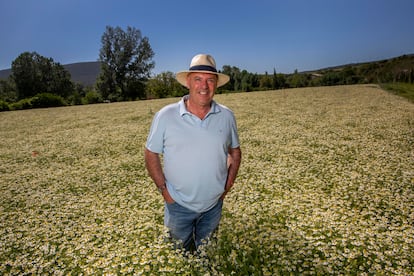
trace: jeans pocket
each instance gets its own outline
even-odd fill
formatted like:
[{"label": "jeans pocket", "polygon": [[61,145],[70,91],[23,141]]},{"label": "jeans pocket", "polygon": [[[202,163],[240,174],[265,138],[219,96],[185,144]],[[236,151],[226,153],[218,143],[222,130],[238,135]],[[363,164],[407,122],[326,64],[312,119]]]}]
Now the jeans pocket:
[{"label": "jeans pocket", "polygon": [[165,201],[166,205],[170,207],[170,206],[174,206],[176,203],[177,205],[176,201],[174,201],[170,203]]}]

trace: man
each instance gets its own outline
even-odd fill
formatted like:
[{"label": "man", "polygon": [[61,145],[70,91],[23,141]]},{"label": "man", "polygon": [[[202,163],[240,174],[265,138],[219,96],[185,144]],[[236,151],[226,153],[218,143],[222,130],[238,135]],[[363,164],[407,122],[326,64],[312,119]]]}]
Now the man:
[{"label": "man", "polygon": [[[164,223],[169,230],[171,237],[187,250],[196,248],[216,230],[220,221],[224,197],[233,185],[241,162],[241,153],[235,118],[233,112],[226,107],[217,103],[213,99],[216,89],[229,81],[229,76],[217,72],[215,61],[211,55],[199,54],[192,59],[189,70],[177,73],[176,78],[178,82],[189,89],[189,94],[185,96],[177,103],[168,105],[160,110],[154,117],[147,140],[145,152],[145,158],[147,170],[165,201]],[[159,154],[163,155],[163,167],[162,167]]]}]

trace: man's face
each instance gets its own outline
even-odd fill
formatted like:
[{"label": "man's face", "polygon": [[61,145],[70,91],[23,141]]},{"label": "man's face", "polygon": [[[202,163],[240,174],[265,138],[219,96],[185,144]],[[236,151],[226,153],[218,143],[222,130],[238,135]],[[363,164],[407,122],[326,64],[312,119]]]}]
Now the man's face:
[{"label": "man's face", "polygon": [[189,89],[190,97],[191,101],[198,104],[203,106],[210,105],[216,90],[217,84],[217,76],[214,74],[193,72],[195,73],[190,73],[187,77],[187,86]]}]

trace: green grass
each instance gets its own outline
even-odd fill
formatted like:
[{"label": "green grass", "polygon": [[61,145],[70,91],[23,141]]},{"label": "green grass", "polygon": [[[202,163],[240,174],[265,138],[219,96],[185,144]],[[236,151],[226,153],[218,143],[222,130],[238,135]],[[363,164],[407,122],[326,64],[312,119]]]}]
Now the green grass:
[{"label": "green grass", "polygon": [[162,107],[179,99],[169,99],[4,112],[0,114],[0,275],[32,274],[83,275],[362,275],[414,275],[414,104],[372,85],[350,86],[322,87],[233,94],[216,96],[216,100],[234,110],[238,122],[243,158],[239,174],[233,189],[225,199],[222,220],[216,236],[198,255],[184,255],[165,242],[165,230],[163,224],[163,202],[145,169],[143,150],[153,114]]},{"label": "green grass", "polygon": [[385,84],[381,84],[381,87],[385,90],[405,98],[414,103],[414,83],[387,83]]}]

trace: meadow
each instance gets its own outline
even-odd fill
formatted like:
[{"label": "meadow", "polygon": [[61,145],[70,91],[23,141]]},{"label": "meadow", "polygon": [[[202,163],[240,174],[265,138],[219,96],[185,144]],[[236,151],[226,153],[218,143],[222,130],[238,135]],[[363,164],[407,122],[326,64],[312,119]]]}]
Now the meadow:
[{"label": "meadow", "polygon": [[405,99],[388,93],[373,85],[351,86],[324,87],[216,95],[215,100],[233,109],[237,118],[243,155],[241,168],[233,190],[226,196],[221,224],[213,240],[194,255],[175,250],[165,241],[166,231],[163,225],[163,202],[145,169],[142,153],[153,114],[168,103],[177,102],[177,98],[131,102],[5,112],[0,113],[0,275],[40,274],[67,275],[176,275],[398,275],[414,275],[414,104]]}]

